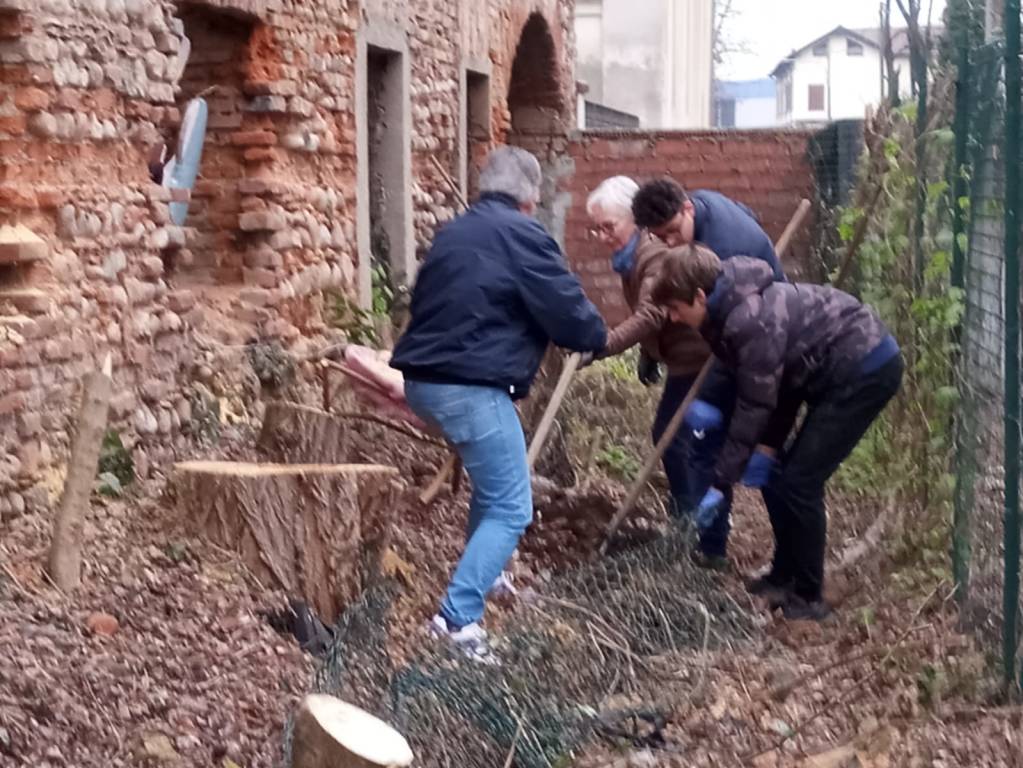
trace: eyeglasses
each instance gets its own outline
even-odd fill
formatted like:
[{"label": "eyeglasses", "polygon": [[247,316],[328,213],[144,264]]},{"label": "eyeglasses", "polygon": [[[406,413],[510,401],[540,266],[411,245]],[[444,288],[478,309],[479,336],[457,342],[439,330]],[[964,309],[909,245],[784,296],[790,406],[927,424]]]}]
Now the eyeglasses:
[{"label": "eyeglasses", "polygon": [[588,229],[587,232],[588,237],[595,240],[614,236],[617,225],[615,222],[604,222],[604,223]]}]

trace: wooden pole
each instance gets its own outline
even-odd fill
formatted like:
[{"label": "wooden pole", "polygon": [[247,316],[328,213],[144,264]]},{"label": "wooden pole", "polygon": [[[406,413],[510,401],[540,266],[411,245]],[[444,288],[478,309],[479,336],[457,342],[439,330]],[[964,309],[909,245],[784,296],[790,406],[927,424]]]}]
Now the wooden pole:
[{"label": "wooden pole", "polygon": [[779,261],[787,251],[793,237],[803,224],[812,207],[810,200],[804,198],[801,201],[785,229],[775,245],[775,251]]},{"label": "wooden pole", "polygon": [[[432,503],[440,493],[449,477],[455,472],[460,472],[462,467],[462,462],[458,455],[452,450],[443,464],[433,478],[430,483],[421,493],[418,500],[424,505]],[[454,480],[451,485],[454,487]]]},{"label": "wooden pole", "polygon": [[563,368],[555,389],[543,415],[529,447],[527,456],[529,468],[532,469],[539,457],[556,415],[566,394],[574,374],[577,370],[581,361],[581,353],[572,353],[567,359]]},{"label": "wooden pole", "polygon": [[439,161],[435,155],[431,154],[430,159],[435,168],[449,187],[455,199],[462,207],[465,211],[469,208],[469,204],[463,195],[459,187]]},{"label": "wooden pole", "polygon": [[70,592],[79,586],[81,579],[83,520],[88,507],[97,469],[103,438],[107,425],[109,405],[113,390],[111,357],[108,355],[101,370],[87,374],[83,379],[83,396],[66,479],[55,521],[48,565],[49,574],[60,590]]},{"label": "wooden pole", "polygon": [[[644,464],[641,471],[632,485],[626,498],[608,525],[599,551],[601,555],[606,554],[610,541],[626,517],[631,512],[656,466],[673,440],[684,419],[685,413],[696,398],[712,366],[714,358],[713,356],[705,363],[681,404],[670,421],[652,453]],[[787,249],[794,235],[802,225],[811,208],[811,202],[803,198],[775,246],[776,255],[780,260]]]},{"label": "wooden pole", "polygon": [[704,364],[681,404],[672,417],[657,443],[654,450],[648,457],[635,481],[632,485],[625,500],[609,524],[599,551],[601,555],[606,554],[610,541],[627,515],[631,512],[643,491],[657,464],[662,458],[682,424],[685,414],[700,390],[712,366],[714,359],[712,355]]},{"label": "wooden pole", "polygon": [[851,271],[854,259],[865,239],[871,218],[884,190],[883,182],[879,182],[864,211],[845,253],[838,273],[833,285],[837,288],[843,284]]}]

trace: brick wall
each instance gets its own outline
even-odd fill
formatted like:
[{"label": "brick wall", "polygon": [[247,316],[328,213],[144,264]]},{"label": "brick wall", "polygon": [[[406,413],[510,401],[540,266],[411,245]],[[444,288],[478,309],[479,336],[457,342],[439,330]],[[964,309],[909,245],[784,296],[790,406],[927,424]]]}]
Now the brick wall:
[{"label": "brick wall", "polygon": [[[609,255],[602,246],[587,239],[586,197],[604,178],[623,173],[641,182],[668,174],[688,189],[713,189],[748,205],[759,216],[767,233],[776,241],[802,198],[814,199],[814,177],[806,153],[810,133],[798,131],[731,131],[727,132],[595,132],[578,135],[568,145],[574,167],[561,182],[568,209],[564,246],[571,263],[581,276],[585,288],[611,322],[621,322],[627,311],[621,294],[619,277],[611,270]],[[797,235],[782,262],[787,272],[793,278],[809,278],[815,274],[812,263],[813,221]]]},{"label": "brick wall", "polygon": [[[508,99],[519,41],[528,22],[543,40],[547,57],[542,104],[563,127],[575,108],[571,0],[193,0],[0,0],[0,225],[19,224],[19,229],[0,228],[0,518],[49,505],[60,488],[81,376],[112,355],[115,381],[112,421],[134,452],[141,474],[189,447],[188,435],[198,383],[220,399],[234,383],[258,395],[242,345],[252,339],[279,340],[299,353],[322,344],[324,290],[357,294],[359,249],[358,144],[356,105],[360,37],[369,25],[388,26],[409,61],[410,225],[417,245],[427,245],[436,226],[455,215],[455,197],[432,163],[435,158],[458,180],[463,69],[469,61],[484,63],[490,78],[490,143],[506,140],[514,127]],[[151,182],[146,166],[153,146],[175,142],[186,99],[203,91],[212,112],[206,149],[185,227],[170,224],[168,190]],[[186,33],[194,51],[186,63],[180,55]]]}]

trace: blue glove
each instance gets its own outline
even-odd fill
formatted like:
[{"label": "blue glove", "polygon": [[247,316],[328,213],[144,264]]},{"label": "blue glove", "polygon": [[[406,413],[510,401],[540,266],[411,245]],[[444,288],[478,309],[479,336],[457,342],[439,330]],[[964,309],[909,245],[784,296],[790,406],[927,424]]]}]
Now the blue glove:
[{"label": "blue glove", "polygon": [[752,488],[762,488],[767,485],[774,470],[778,463],[776,459],[759,450],[753,452],[748,462],[741,481],[743,485]]},{"label": "blue glove", "polygon": [[697,508],[695,518],[696,525],[699,531],[704,531],[710,528],[716,520],[719,508],[724,503],[724,494],[718,489],[712,486],[706,493]]},{"label": "blue glove", "polygon": [[684,422],[689,428],[697,432],[713,431],[719,429],[723,423],[723,415],[722,411],[709,403],[701,400],[695,400],[686,411]]}]

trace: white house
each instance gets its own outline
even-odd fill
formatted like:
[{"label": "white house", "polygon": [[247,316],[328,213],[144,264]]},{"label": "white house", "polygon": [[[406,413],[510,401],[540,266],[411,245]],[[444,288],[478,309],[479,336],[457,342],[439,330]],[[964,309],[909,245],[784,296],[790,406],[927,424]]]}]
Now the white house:
[{"label": "white house", "polygon": [[[825,35],[794,51],[777,65],[771,75],[777,83],[777,114],[779,124],[788,125],[818,124],[840,119],[863,119],[868,107],[881,103],[883,78],[882,33],[879,29],[850,29],[840,26]],[[908,37],[905,30],[892,30],[892,44],[901,95],[909,95],[911,88]]]},{"label": "white house", "polygon": [[771,127],[777,124],[776,83],[770,77],[766,79],[739,81],[716,81],[715,86],[715,117],[714,126],[720,128],[733,128],[742,129]]},{"label": "white house", "polygon": [[642,128],[708,128],[712,121],[713,41],[714,0],[577,0],[575,18],[577,53],[576,77],[587,85],[586,100],[623,113],[638,116]]}]

